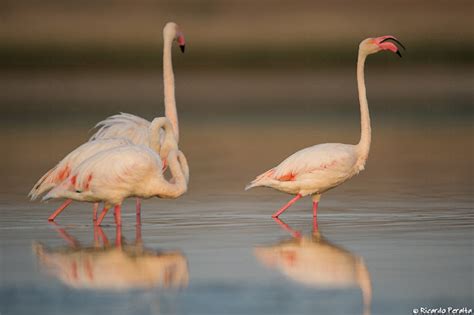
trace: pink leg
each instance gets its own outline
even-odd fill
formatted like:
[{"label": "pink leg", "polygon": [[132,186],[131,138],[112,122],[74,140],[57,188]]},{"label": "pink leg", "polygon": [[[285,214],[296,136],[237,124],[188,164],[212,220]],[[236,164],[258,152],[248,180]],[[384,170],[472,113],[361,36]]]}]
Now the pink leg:
[{"label": "pink leg", "polygon": [[280,226],[283,229],[288,232],[295,238],[301,239],[301,233],[297,231],[294,230],[290,227],[284,222],[278,218],[274,218],[275,222],[277,222]]},{"label": "pink leg", "polygon": [[317,201],[313,201],[313,232],[317,232],[318,231],[318,227],[317,216],[318,203]]},{"label": "pink leg", "polygon": [[141,213],[142,207],[142,203],[140,199],[141,198],[137,198],[135,201],[135,203],[137,211],[137,217],[141,216],[142,212]]},{"label": "pink leg", "polygon": [[96,226],[97,228],[98,233],[100,236],[102,240],[103,246],[107,247],[108,245],[109,247],[109,241],[107,237],[100,226]]},{"label": "pink leg", "polygon": [[117,247],[121,248],[122,246],[122,240],[121,225],[117,225],[116,228],[116,237],[115,241],[116,247]]},{"label": "pink leg", "polygon": [[48,219],[48,221],[54,221],[55,218],[71,203],[72,203],[72,199],[68,199],[62,204],[60,205]]},{"label": "pink leg", "polygon": [[121,226],[121,207],[120,205],[116,205],[114,208],[115,222],[117,226]]},{"label": "pink leg", "polygon": [[107,213],[109,209],[110,208],[107,208],[104,204],[104,207],[101,214],[100,215],[97,221],[96,220],[96,225],[99,226],[100,226],[102,221]]},{"label": "pink leg", "polygon": [[98,229],[101,228],[95,225],[94,226],[93,230],[94,240],[94,247],[97,248],[99,247],[99,233]]},{"label": "pink leg", "polygon": [[278,216],[282,214],[285,211],[293,204],[299,199],[303,196],[301,194],[297,194],[294,198],[289,201],[288,203],[275,213],[271,216],[274,218],[278,218]]},{"label": "pink leg", "polygon": [[97,216],[99,205],[99,203],[94,203],[93,210],[93,221],[96,222],[97,220]]}]

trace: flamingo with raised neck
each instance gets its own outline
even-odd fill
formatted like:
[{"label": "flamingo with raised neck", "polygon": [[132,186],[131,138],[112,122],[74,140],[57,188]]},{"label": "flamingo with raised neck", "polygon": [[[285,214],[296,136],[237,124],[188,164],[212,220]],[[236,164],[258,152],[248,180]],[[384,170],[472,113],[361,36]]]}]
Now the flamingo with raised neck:
[{"label": "flamingo with raised neck", "polygon": [[275,219],[302,197],[310,195],[313,201],[313,215],[316,221],[318,204],[323,193],[343,183],[364,169],[369,153],[371,141],[371,125],[364,78],[364,68],[366,57],[383,50],[389,50],[401,56],[399,49],[395,43],[404,48],[402,44],[393,36],[383,36],[375,38],[367,38],[360,43],[357,65],[357,79],[361,118],[361,134],[359,143],[355,145],[335,143],[319,144],[301,150],[288,157],[277,166],[260,175],[247,186],[246,190],[255,187],[264,186],[295,195],[288,203],[272,215]]}]

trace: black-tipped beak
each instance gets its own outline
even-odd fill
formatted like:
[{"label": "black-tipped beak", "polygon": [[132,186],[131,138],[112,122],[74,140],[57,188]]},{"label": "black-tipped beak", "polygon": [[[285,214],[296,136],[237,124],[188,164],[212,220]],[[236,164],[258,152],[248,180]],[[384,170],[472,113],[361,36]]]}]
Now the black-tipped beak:
[{"label": "black-tipped beak", "polygon": [[185,45],[179,45],[181,52],[184,53],[185,51]]},{"label": "black-tipped beak", "polygon": [[380,42],[382,43],[386,41],[391,40],[398,44],[401,47],[405,50],[406,50],[405,46],[399,41],[395,38],[393,37],[389,37],[385,39]]},{"label": "black-tipped beak", "polygon": [[397,50],[396,53],[401,59],[402,57],[402,56],[399,50]]}]

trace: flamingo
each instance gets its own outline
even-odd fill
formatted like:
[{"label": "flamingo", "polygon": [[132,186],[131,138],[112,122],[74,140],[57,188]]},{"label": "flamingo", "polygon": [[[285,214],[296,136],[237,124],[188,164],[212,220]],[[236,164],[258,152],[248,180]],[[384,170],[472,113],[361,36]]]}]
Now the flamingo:
[{"label": "flamingo", "polygon": [[364,77],[364,64],[367,56],[383,50],[389,50],[401,56],[399,49],[393,42],[405,48],[394,36],[383,36],[375,38],[368,38],[360,42],[357,65],[357,78],[361,118],[361,134],[359,143],[355,145],[335,143],[330,143],[315,145],[298,151],[284,160],[277,166],[263,173],[246,186],[245,190],[261,186],[268,187],[291,194],[297,195],[271,216],[276,218],[280,215],[299,199],[305,196],[311,195],[313,203],[313,216],[317,221],[317,209],[321,194],[343,183],[364,169],[368,157],[371,140],[371,132],[370,119]]},{"label": "flamingo", "polygon": [[[134,145],[130,140],[123,138],[111,138],[107,139],[99,139],[92,141],[86,142],[71,152],[56,165],[40,178],[29,193],[29,197],[34,200],[44,193],[52,189],[58,185],[69,176],[71,172],[84,161],[91,157],[99,152],[125,145]],[[155,119],[149,127],[151,135],[160,135],[162,127],[166,136],[171,137],[173,133],[172,126],[166,118]],[[172,146],[169,142],[162,146],[156,145],[157,141],[156,136],[148,145],[157,152],[160,152],[160,157],[163,159],[167,157]],[[56,217],[72,203],[72,199],[67,199],[64,203],[59,206],[47,220],[54,221]],[[93,209],[93,221],[97,220],[98,203],[95,203]],[[139,199],[137,199],[137,216],[140,216],[140,208]]]},{"label": "flamingo", "polygon": [[[99,226],[112,205],[115,210],[116,225],[121,225],[121,205],[124,199],[129,197],[150,198],[154,196],[162,198],[177,198],[187,191],[187,185],[189,178],[189,170],[186,158],[182,152],[177,149],[177,145],[172,134],[168,134],[165,144],[171,142],[174,146],[168,156],[170,170],[173,177],[169,183],[165,178],[163,172],[163,163],[159,155],[148,146],[140,145],[125,145],[100,152],[84,161],[75,169],[71,170],[70,175],[60,184],[51,190],[44,196],[43,200],[62,198],[96,203],[104,202],[104,209],[95,224]],[[152,137],[159,146],[158,135]],[[164,116],[154,120],[168,120]]]},{"label": "flamingo", "polygon": [[[179,130],[175,96],[175,89],[174,74],[172,64],[172,56],[171,49],[173,41],[176,40],[183,54],[185,50],[185,41],[184,36],[177,24],[173,22],[168,22],[163,29],[163,38],[164,42],[163,53],[163,67],[164,95],[165,115],[171,122],[175,135],[177,143],[179,142]],[[120,137],[129,139],[136,144],[148,144],[150,135],[149,129],[150,121],[134,115],[126,113],[122,113],[111,116],[100,122],[95,127],[100,129],[91,137],[91,140]]]}]

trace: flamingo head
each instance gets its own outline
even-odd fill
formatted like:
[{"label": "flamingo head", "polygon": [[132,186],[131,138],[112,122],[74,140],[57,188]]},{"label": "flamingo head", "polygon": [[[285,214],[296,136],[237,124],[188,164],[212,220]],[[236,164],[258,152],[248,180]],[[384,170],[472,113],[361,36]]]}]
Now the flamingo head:
[{"label": "flamingo head", "polygon": [[183,34],[179,27],[176,23],[172,22],[168,22],[165,26],[163,30],[164,39],[165,38],[169,37],[175,40],[176,40],[180,48],[183,53],[185,52],[185,39]]},{"label": "flamingo head", "polygon": [[368,54],[366,55],[376,53],[382,50],[389,50],[393,52],[402,57],[398,44],[401,48],[406,49],[401,42],[400,42],[393,36],[387,35],[389,36],[384,36],[373,38],[368,38],[362,41],[360,45],[360,50]]}]

